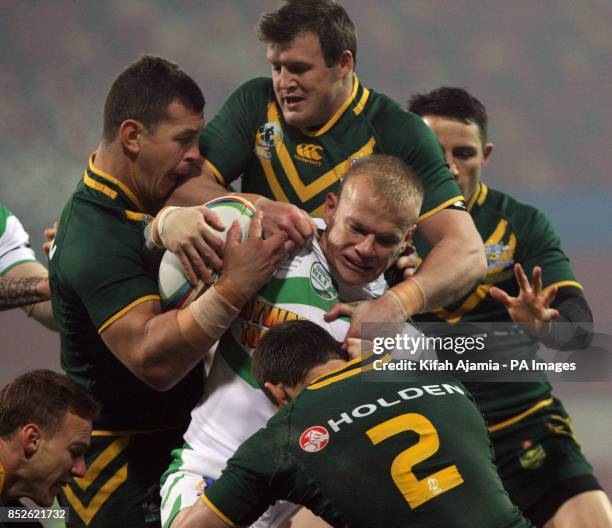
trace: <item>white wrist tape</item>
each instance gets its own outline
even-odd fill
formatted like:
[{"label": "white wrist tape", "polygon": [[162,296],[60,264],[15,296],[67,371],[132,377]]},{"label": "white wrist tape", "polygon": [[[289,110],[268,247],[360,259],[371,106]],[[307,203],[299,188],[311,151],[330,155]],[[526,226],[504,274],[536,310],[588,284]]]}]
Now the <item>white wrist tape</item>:
[{"label": "white wrist tape", "polygon": [[205,334],[216,340],[220,338],[229,327],[241,310],[235,307],[213,286],[206,291],[202,296],[192,303],[188,307],[194,320]]}]

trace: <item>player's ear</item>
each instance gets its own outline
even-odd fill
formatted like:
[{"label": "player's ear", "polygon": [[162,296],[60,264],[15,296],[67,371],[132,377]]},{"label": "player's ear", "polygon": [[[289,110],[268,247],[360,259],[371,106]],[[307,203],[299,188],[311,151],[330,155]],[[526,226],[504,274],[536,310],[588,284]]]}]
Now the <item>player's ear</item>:
[{"label": "player's ear", "polygon": [[488,160],[492,152],[494,147],[493,143],[486,143],[484,147],[483,152],[484,163],[486,163]]},{"label": "player's ear", "polygon": [[119,130],[119,137],[122,145],[130,154],[137,154],[140,150],[140,145],[138,139],[139,135],[143,129],[142,123],[132,119],[128,119],[123,121]]},{"label": "player's ear", "polygon": [[405,250],[407,245],[411,244],[412,240],[413,237],[417,229],[417,225],[413,224],[408,230],[406,234],[404,239],[402,252]]},{"label": "player's ear", "polygon": [[40,446],[41,438],[41,429],[35,424],[27,424],[22,427],[20,437],[24,454],[26,458],[29,458],[37,452]]},{"label": "player's ear", "polygon": [[338,70],[341,77],[345,77],[348,75],[352,75],[354,68],[354,59],[351,51],[347,50],[344,50],[341,55],[340,59],[337,64]]},{"label": "player's ear", "polygon": [[282,383],[277,383],[275,384],[271,382],[265,382],[264,385],[265,388],[272,396],[276,405],[280,407],[286,405],[290,402],[290,398],[285,389]]},{"label": "player's ear", "polygon": [[323,217],[327,226],[330,226],[338,206],[339,200],[337,195],[331,192],[326,195],[324,213]]}]

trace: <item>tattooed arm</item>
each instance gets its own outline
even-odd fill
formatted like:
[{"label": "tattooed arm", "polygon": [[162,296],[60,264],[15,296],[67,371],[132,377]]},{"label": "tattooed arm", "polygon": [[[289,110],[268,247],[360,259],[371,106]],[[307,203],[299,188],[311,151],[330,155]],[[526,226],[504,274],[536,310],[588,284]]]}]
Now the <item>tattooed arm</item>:
[{"label": "tattooed arm", "polygon": [[53,315],[50,298],[50,291],[47,271],[43,265],[35,261],[23,263],[11,269],[0,278],[0,310],[5,310],[17,307],[22,307],[26,313],[48,328],[57,331]]},{"label": "tattooed arm", "polygon": [[0,277],[0,310],[4,310],[49,300],[50,294],[48,278],[44,277]]}]

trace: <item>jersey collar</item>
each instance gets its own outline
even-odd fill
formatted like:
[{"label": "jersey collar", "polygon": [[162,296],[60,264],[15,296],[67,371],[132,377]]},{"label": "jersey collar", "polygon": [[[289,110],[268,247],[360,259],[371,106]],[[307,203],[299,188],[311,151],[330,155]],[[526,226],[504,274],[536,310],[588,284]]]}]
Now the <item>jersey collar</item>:
[{"label": "jersey collar", "polygon": [[[135,194],[127,185],[111,175],[94,166],[96,152],[93,152],[89,159],[88,167],[84,175],[84,184],[97,190],[114,200],[117,196],[119,190],[124,197],[139,211],[144,211],[144,208]],[[96,179],[92,178],[90,174],[95,175]],[[111,184],[110,186],[106,184]]]},{"label": "jersey collar", "polygon": [[309,137],[317,137],[322,135],[329,131],[332,128],[345,112],[357,99],[358,94],[360,94],[359,99],[355,105],[354,110],[356,115],[362,111],[369,96],[369,90],[361,86],[356,74],[353,74],[353,87],[351,93],[336,112],[327,123],[326,123],[319,129],[315,131],[309,130],[305,128],[300,128],[300,131],[305,135]]},{"label": "jersey collar", "polygon": [[476,204],[479,208],[483,204],[487,197],[489,189],[488,189],[487,185],[482,182],[480,182],[477,189],[470,198],[468,202],[466,207],[467,211],[471,213]]}]

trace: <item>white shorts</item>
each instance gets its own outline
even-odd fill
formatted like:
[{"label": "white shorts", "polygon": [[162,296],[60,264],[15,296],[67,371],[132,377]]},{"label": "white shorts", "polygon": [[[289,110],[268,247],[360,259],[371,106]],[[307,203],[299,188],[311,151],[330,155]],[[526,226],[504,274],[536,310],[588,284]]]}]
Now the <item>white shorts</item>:
[{"label": "white shorts", "polygon": [[[205,464],[200,456],[188,446],[172,451],[173,460],[170,466],[162,478],[163,482],[161,489],[161,520],[163,528],[169,528],[176,516],[180,511],[193,505],[206,488],[214,483],[214,479],[207,477],[201,470]],[[251,527],[256,528],[276,528],[293,515],[299,506],[286,501],[278,501],[267,510]]]}]

